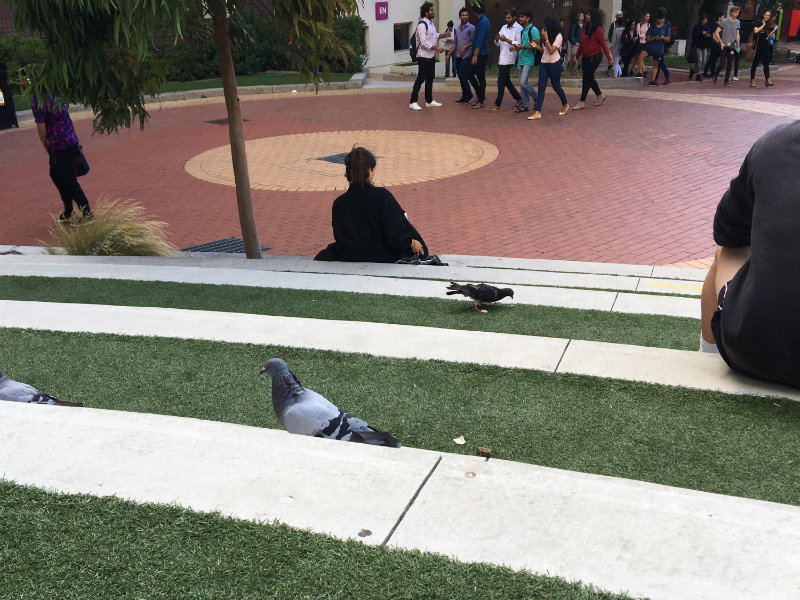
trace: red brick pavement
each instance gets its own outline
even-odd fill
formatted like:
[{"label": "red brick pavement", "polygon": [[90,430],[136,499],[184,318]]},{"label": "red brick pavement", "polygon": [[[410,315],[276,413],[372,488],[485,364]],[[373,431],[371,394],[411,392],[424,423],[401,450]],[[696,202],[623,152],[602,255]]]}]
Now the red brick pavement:
[{"label": "red brick pavement", "polygon": [[[507,110],[495,115],[452,104],[455,93],[438,94],[445,107],[414,112],[407,109],[407,90],[396,93],[303,97],[242,102],[247,139],[303,132],[376,129],[421,130],[476,136],[497,146],[501,153],[494,163],[462,175],[418,184],[396,186],[391,189],[435,253],[447,253],[651,264],[664,264],[712,255],[711,222],[716,205],[753,141],[770,128],[789,119],[732,108],[610,95],[604,106],[557,117],[559,103],[550,89],[546,96],[543,121],[531,122]],[[180,247],[240,234],[233,188],[197,180],[182,169],[187,160],[198,153],[227,143],[227,127],[206,123],[226,116],[223,103],[155,110],[144,131],[132,130],[109,136],[91,136],[88,119],[75,123],[93,170],[81,181],[90,201],[102,194],[139,200],[151,214],[169,223],[173,241]],[[60,201],[47,175],[47,161],[34,130],[28,129],[0,134],[0,244],[32,245],[47,239],[48,215],[60,210]],[[253,190],[260,240],[277,254],[312,255],[331,240],[330,208],[335,192],[281,192]],[[777,88],[748,90],[744,79],[733,89],[687,82],[654,89],[671,94],[699,93],[800,104],[800,84],[789,67],[776,77]],[[431,146],[419,152],[456,153],[459,149]],[[567,90],[571,102],[576,101],[575,90]]]}]

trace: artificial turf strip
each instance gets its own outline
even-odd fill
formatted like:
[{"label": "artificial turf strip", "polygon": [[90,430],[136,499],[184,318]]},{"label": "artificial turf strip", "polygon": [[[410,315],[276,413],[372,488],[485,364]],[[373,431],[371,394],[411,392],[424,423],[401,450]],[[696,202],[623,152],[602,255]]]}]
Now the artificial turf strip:
[{"label": "artificial turf strip", "polygon": [[[258,375],[264,361],[275,356],[284,358],[301,381],[347,411],[398,437],[406,446],[473,455],[477,446],[490,447],[493,457],[577,471],[608,475],[789,504],[800,504],[800,448],[796,442],[800,424],[800,403],[614,380],[437,361],[402,360],[304,349],[202,341],[7,329],[0,329],[1,371],[64,400],[82,402],[91,407],[182,416],[280,429],[271,407],[268,377]],[[451,439],[464,435],[467,445],[456,446]],[[80,313],[68,313],[64,319],[80,319]]]},{"label": "artificial turf strip", "polygon": [[461,301],[339,292],[182,283],[80,278],[62,278],[2,276],[0,280],[0,299],[138,306],[152,306],[299,317],[388,323],[599,341],[696,351],[699,337],[699,323],[697,319],[542,306],[496,304],[486,314],[474,312],[470,300]]},{"label": "artificial turf strip", "polygon": [[0,481],[0,555],[2,562],[0,597],[42,599],[206,598],[311,599],[386,598],[401,600],[470,598],[507,599],[622,600],[629,596],[606,593],[555,577],[538,576],[484,564],[460,563],[440,555],[367,546],[353,541],[344,542],[277,524],[261,524],[167,506],[148,504],[138,505],[117,499],[53,493]]}]

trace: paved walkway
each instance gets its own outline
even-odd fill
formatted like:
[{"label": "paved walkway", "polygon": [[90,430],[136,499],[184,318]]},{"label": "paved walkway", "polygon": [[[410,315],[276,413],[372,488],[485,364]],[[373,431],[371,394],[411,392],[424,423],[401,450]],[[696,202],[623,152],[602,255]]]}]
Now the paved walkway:
[{"label": "paved walkway", "polygon": [[[386,181],[434,252],[444,253],[646,264],[672,264],[706,258],[712,254],[711,223],[715,206],[752,142],[769,128],[800,117],[800,67],[781,65],[774,88],[748,88],[744,79],[730,89],[686,81],[653,90],[611,90],[604,106],[557,117],[553,93],[547,95],[542,122],[530,122],[508,110],[495,114],[452,105],[456,92],[436,91],[445,107],[413,113],[407,109],[407,89],[371,89],[242,97],[246,136],[253,144],[249,159],[255,182],[281,167],[291,171],[301,163],[305,170],[280,175],[286,189],[254,189],[255,210],[262,243],[276,254],[312,255],[331,240],[330,205],[338,191],[305,191],[310,184],[319,189],[322,175],[344,171],[335,156],[362,142],[378,149],[377,182]],[[148,127],[109,136],[90,136],[90,120],[76,117],[76,125],[93,170],[82,182],[90,199],[102,194],[139,200],[150,213],[168,222],[175,244],[181,247],[239,235],[233,188],[191,175],[202,154],[227,145],[227,127],[210,122],[226,116],[220,97],[154,105]],[[0,206],[5,210],[0,226],[0,243],[31,245],[47,239],[48,215],[60,209],[56,194],[46,174],[46,158],[29,122],[20,130],[0,132]],[[295,156],[284,142],[323,135],[330,141]],[[387,132],[382,146],[375,139],[383,130]],[[474,158],[464,159],[464,152],[476,152]]]}]

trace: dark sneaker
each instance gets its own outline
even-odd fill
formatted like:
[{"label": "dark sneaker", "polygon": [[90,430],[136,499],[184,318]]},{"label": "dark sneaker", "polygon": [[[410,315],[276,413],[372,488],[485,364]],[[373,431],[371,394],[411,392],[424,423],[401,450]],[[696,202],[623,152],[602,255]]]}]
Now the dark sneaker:
[{"label": "dark sneaker", "polygon": [[650,81],[649,84],[651,86],[657,86],[660,84],[656,81]]},{"label": "dark sneaker", "polygon": [[724,81],[724,87],[732,87],[732,84],[730,82],[726,81],[725,83]]},{"label": "dark sneaker", "polygon": [[691,80],[694,76],[695,71],[692,69],[690,69],[689,74],[689,80]]},{"label": "dark sneaker", "polygon": [[700,82],[704,81],[702,76],[698,74],[695,78],[695,81]]},{"label": "dark sneaker", "polygon": [[68,215],[62,212],[56,218],[58,222],[62,223],[66,223],[70,221],[72,216],[71,214]]}]

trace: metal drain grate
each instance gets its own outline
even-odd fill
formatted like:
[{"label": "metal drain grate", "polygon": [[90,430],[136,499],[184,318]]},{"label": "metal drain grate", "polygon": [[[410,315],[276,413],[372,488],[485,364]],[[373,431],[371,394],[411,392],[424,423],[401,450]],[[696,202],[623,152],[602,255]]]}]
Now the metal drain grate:
[{"label": "metal drain grate", "polygon": [[[224,118],[220,119],[207,121],[207,123],[211,124],[220,125],[226,125],[230,124],[227,118]],[[248,119],[242,119],[242,122],[246,122],[250,120]]]},{"label": "metal drain grate", "polygon": [[[209,252],[226,253],[245,254],[244,242],[240,238],[232,237],[227,238],[180,249],[186,252]],[[272,248],[261,246],[262,251],[268,251]]]},{"label": "metal drain grate", "polygon": [[345,157],[347,156],[347,153],[342,153],[338,154],[330,155],[327,156],[319,157],[315,160],[320,160],[329,162],[337,164],[344,164]]}]

